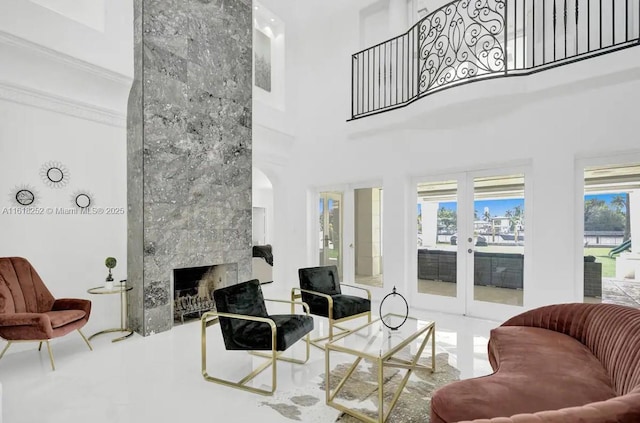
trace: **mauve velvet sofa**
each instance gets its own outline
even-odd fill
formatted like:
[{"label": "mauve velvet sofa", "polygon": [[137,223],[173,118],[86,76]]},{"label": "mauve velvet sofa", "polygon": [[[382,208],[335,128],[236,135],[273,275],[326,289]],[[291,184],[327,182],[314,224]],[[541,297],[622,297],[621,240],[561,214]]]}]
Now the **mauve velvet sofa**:
[{"label": "mauve velvet sofa", "polygon": [[561,304],[531,310],[512,318],[499,327],[492,330],[488,347],[489,359],[494,371],[492,375],[459,381],[446,385],[435,392],[431,404],[431,423],[471,422],[490,423],[640,423],[640,310],[628,307],[609,304]]}]

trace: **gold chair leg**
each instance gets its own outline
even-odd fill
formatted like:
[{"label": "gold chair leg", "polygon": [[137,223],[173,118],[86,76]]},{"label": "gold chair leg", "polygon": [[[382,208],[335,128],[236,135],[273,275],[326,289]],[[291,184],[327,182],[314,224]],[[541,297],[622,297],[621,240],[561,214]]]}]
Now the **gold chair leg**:
[{"label": "gold chair leg", "polygon": [[7,345],[4,348],[0,354],[0,360],[4,355],[5,353],[8,349],[12,343],[12,341],[7,341]]},{"label": "gold chair leg", "polygon": [[55,365],[53,356],[49,340],[44,341],[46,342],[50,359],[52,370],[55,371]]},{"label": "gold chair leg", "polygon": [[[263,395],[273,395],[277,386],[277,367],[276,362],[278,353],[275,348],[276,342],[275,330],[272,334],[272,349],[269,360],[258,367],[239,381],[235,382],[211,376],[208,372],[207,367],[207,336],[206,331],[207,327],[215,322],[207,320],[204,316],[201,320],[201,354],[202,376],[207,381],[217,383],[222,385],[239,389],[246,391]],[[272,367],[271,389],[262,389],[245,385],[269,367]]]},{"label": "gold chair leg", "polygon": [[40,341],[39,344],[38,351],[41,351],[42,345],[42,341]]},{"label": "gold chair leg", "polygon": [[89,341],[86,337],[81,331],[79,328],[78,330],[77,330],[82,337],[85,342],[91,351],[93,351],[92,345],[91,345]]}]

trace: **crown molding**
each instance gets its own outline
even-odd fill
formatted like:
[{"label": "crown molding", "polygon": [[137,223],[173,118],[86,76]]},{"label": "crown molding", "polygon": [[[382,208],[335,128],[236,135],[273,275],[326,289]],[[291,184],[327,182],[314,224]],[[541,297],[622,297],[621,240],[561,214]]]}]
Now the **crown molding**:
[{"label": "crown molding", "polygon": [[66,54],[27,40],[4,31],[0,30],[0,44],[4,44],[22,49],[29,50],[38,55],[62,64],[93,75],[105,79],[124,85],[130,85],[133,79],[133,77],[122,74],[91,63]]},{"label": "crown molding", "polygon": [[116,127],[126,128],[126,114],[118,111],[97,106],[69,98],[14,84],[4,81],[0,81],[0,99],[27,105],[50,111],[59,113]]}]

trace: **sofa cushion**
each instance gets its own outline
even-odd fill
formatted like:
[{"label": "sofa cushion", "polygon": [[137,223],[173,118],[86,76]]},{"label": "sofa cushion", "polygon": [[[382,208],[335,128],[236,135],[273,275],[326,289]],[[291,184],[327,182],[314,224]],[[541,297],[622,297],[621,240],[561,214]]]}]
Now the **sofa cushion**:
[{"label": "sofa cushion", "polygon": [[536,327],[504,326],[492,330],[489,348],[489,355],[496,372],[488,376],[455,382],[440,389],[434,394],[431,405],[433,415],[446,423],[485,418],[506,417],[521,413],[532,413],[545,410],[553,410],[607,400],[616,396],[610,378],[602,365],[587,347],[572,337],[553,331]]}]

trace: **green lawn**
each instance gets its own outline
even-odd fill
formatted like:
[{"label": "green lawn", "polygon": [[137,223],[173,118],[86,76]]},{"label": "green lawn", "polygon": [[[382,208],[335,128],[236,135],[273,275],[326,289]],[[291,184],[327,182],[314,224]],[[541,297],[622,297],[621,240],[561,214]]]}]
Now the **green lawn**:
[{"label": "green lawn", "polygon": [[610,258],[608,254],[612,247],[591,247],[589,248],[584,248],[584,256],[591,255],[596,257],[596,262],[602,263],[602,277],[615,277],[615,258]]}]

